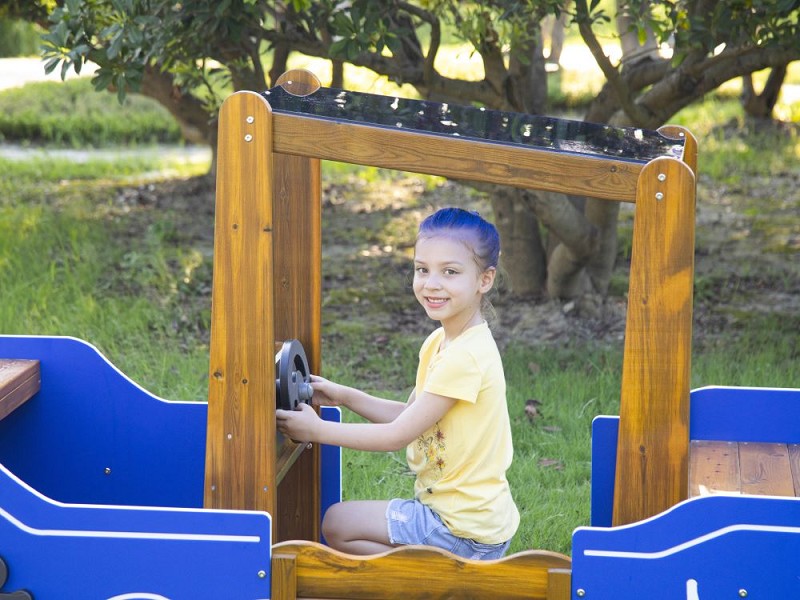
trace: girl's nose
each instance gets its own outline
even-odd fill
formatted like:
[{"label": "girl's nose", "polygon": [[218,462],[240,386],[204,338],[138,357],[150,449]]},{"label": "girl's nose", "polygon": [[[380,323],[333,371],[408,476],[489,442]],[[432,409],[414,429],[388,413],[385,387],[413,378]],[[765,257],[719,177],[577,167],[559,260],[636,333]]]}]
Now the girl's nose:
[{"label": "girl's nose", "polygon": [[430,289],[440,289],[441,287],[438,276],[433,275],[429,275],[425,281],[425,288]]}]

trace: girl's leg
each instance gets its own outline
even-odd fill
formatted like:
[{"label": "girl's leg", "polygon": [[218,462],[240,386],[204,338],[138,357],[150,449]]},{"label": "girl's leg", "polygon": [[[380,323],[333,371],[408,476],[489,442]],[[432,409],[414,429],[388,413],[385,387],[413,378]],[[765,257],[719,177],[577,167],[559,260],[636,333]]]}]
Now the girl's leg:
[{"label": "girl's leg", "polygon": [[378,553],[386,551],[394,547],[389,541],[386,518],[386,511],[389,501],[348,501],[338,503],[330,507],[325,514],[322,525],[322,531],[326,541],[332,547],[343,552],[361,555]]}]

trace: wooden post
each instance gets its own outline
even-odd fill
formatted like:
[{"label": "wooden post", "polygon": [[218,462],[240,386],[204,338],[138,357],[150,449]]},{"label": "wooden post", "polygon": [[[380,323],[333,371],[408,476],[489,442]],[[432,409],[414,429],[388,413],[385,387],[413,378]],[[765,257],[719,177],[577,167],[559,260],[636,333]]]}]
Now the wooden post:
[{"label": "wooden post", "polygon": [[684,162],[671,158],[658,158],[647,164],[641,172],[637,191],[623,368],[613,516],[614,525],[626,524],[655,515],[687,497],[688,475],[688,438],[694,256],[695,182],[693,171]]},{"label": "wooden post", "polygon": [[260,94],[241,92],[228,97],[219,114],[220,131],[218,151],[211,331],[209,394],[204,503],[207,508],[262,510],[273,514],[276,506],[275,463],[275,399],[273,265],[272,154],[272,120],[270,107]]},{"label": "wooden post", "polygon": [[[320,160],[274,153],[274,264],[275,332],[278,339],[297,338],[303,344],[312,373],[320,373],[321,363],[321,188]],[[315,444],[302,452],[278,484],[278,500],[274,541],[297,539],[318,541],[320,526],[320,460],[319,447]],[[278,453],[292,453],[294,444],[287,440]]]}]

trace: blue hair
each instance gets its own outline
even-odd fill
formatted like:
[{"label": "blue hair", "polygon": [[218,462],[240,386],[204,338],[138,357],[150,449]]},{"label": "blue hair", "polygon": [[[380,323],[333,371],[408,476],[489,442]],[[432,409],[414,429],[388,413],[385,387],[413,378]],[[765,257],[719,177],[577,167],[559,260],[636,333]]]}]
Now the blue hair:
[{"label": "blue hair", "polygon": [[497,267],[500,254],[500,239],[496,227],[482,217],[475,211],[469,211],[459,208],[449,207],[440,209],[423,220],[419,227],[418,238],[445,234],[457,237],[471,248],[479,267],[483,270]]}]

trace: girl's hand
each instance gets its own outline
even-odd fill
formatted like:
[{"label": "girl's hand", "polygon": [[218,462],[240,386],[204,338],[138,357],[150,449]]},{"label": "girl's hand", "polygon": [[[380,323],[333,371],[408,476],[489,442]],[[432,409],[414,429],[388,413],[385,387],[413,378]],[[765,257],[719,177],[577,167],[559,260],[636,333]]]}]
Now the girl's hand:
[{"label": "girl's hand", "polygon": [[313,405],[318,406],[341,406],[345,404],[343,397],[345,388],[339,384],[316,375],[311,374],[311,382],[314,392],[312,398]]},{"label": "girl's hand", "polygon": [[321,420],[312,407],[304,403],[300,403],[297,410],[284,410],[280,409],[276,410],[276,423],[278,431],[295,441],[308,442],[316,441],[315,435],[317,427]]}]

